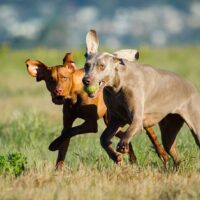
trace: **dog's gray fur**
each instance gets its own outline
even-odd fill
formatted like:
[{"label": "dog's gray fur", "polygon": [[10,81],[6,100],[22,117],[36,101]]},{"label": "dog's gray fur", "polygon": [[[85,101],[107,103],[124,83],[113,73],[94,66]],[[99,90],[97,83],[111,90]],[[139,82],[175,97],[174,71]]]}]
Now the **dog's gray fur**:
[{"label": "dog's gray fur", "polygon": [[86,39],[93,45],[87,45],[87,53],[92,49],[92,54],[86,58],[85,77],[89,78],[89,84],[92,85],[103,81],[107,83],[104,89],[104,100],[109,111],[111,118],[110,126],[106,128],[101,137],[101,145],[109,152],[108,148],[111,143],[111,139],[115,134],[119,126],[123,126],[126,124],[131,124],[118,145],[118,151],[122,153],[128,148],[128,144],[131,140],[133,135],[140,131],[144,127],[151,127],[157,124],[159,124],[161,130],[162,140],[165,149],[172,157],[175,163],[179,162],[178,154],[175,148],[175,140],[176,136],[185,121],[193,135],[198,146],[200,146],[200,97],[196,90],[192,85],[182,78],[174,73],[164,70],[155,68],[149,65],[139,64],[135,62],[120,59],[109,53],[97,53],[98,45],[95,41],[98,41],[98,38],[92,37]]}]

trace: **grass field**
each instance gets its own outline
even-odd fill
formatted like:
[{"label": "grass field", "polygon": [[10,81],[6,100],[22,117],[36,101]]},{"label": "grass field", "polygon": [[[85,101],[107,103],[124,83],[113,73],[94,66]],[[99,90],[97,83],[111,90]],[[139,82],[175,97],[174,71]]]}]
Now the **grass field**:
[{"label": "grass field", "polygon": [[[20,152],[27,157],[27,166],[23,174],[17,177],[11,174],[2,173],[0,176],[0,199],[14,200],[27,200],[31,199],[38,200],[65,199],[82,200],[93,199],[97,200],[112,199],[118,200],[125,199],[181,199],[200,199],[200,152],[193,139],[188,129],[185,126],[177,137],[177,147],[180,152],[182,162],[178,171],[174,171],[170,160],[169,170],[165,170],[154,151],[150,142],[143,131],[134,137],[132,142],[138,160],[138,164],[130,165],[125,156],[125,163],[120,167],[113,164],[99,144],[99,140],[100,134],[105,127],[101,120],[99,120],[99,130],[97,134],[89,134],[82,136],[78,136],[72,139],[65,163],[65,169],[63,173],[55,172],[54,168],[57,152],[49,152],[48,147],[49,143],[57,136],[59,135],[62,128],[62,107],[53,104],[43,82],[37,82],[27,74],[26,68],[24,63],[27,58],[38,59],[49,65],[60,64],[65,53],[63,50],[59,50],[41,48],[30,50],[12,50],[5,46],[0,48],[0,108],[1,112],[0,119],[0,155],[5,155],[15,152]],[[140,48],[140,62],[153,64],[153,65],[174,71],[189,80],[200,90],[200,64],[199,60],[200,50],[200,46],[185,46],[181,47],[174,47],[162,49],[153,49],[146,47]],[[84,62],[83,51],[75,51],[75,58],[78,66],[83,66]],[[160,136],[159,130],[155,127],[158,137]],[[75,122],[80,124],[80,119]]]}]

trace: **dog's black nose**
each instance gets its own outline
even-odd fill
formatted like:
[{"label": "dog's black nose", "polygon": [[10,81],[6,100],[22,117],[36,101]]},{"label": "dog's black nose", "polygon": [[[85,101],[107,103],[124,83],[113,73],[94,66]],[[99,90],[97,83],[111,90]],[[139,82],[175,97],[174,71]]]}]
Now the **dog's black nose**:
[{"label": "dog's black nose", "polygon": [[90,83],[90,78],[88,76],[84,76],[86,77],[83,77],[82,81],[85,86],[88,86]]}]

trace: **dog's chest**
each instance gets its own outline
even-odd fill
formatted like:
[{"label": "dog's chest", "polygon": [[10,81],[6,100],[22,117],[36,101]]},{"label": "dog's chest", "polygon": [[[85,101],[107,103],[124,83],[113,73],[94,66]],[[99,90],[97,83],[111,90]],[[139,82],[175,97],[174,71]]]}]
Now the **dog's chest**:
[{"label": "dog's chest", "polygon": [[113,90],[109,88],[105,88],[104,91],[104,100],[107,107],[109,111],[113,116],[121,121],[121,122],[126,124],[131,122],[132,117],[132,113],[130,112],[129,107],[127,103],[126,97],[123,92],[117,92],[117,93],[113,91]]}]

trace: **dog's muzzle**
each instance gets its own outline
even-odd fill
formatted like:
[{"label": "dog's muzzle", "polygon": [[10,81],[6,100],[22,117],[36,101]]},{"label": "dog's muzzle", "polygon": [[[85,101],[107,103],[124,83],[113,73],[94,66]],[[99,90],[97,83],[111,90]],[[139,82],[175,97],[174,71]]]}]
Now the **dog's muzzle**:
[{"label": "dog's muzzle", "polygon": [[91,83],[91,78],[88,76],[84,76],[82,80],[82,81],[85,86],[89,86]]},{"label": "dog's muzzle", "polygon": [[57,105],[62,105],[64,103],[65,99],[65,97],[63,96],[54,96],[56,97],[52,97],[52,102]]}]

